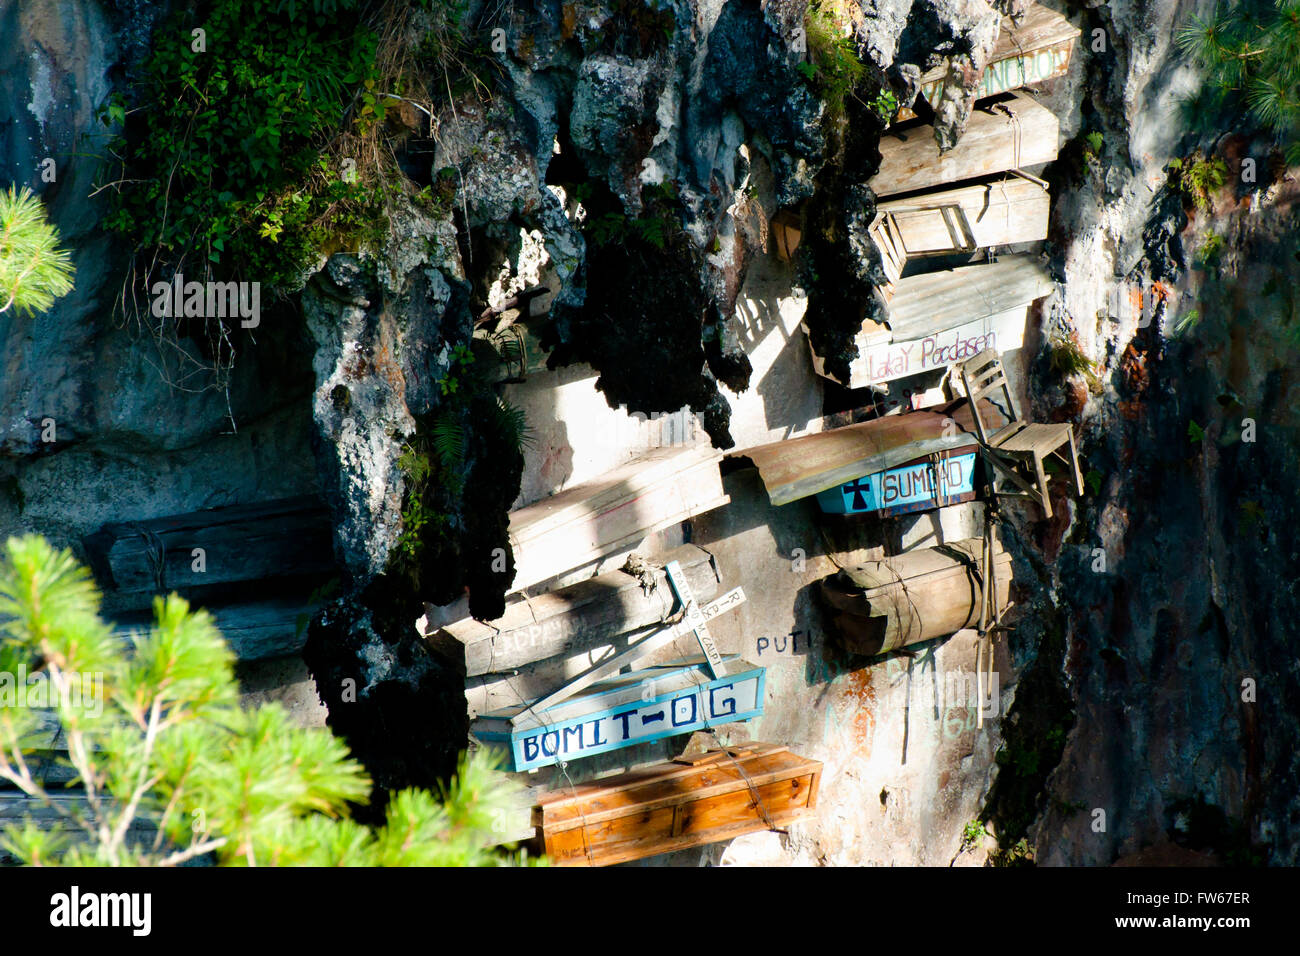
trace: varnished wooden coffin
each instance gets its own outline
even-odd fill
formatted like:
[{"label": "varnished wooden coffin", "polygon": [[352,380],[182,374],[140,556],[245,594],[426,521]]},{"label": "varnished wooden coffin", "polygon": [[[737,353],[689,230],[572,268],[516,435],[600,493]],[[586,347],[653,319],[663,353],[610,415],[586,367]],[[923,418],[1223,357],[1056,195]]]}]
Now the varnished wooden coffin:
[{"label": "varnished wooden coffin", "polygon": [[815,808],[822,763],[795,755],[782,745],[752,743],[661,764],[544,795],[535,808],[533,820],[541,850],[557,865],[605,866],[703,845],[785,825],[810,815]]},{"label": "varnished wooden coffin", "polygon": [[[821,597],[833,612],[833,633],[840,643],[853,653],[874,656],[979,625],[985,589],[981,539],[966,539],[935,547],[921,549],[840,571],[820,582]],[[1012,558],[996,545],[992,570],[998,608],[1007,608],[1012,577]]]}]

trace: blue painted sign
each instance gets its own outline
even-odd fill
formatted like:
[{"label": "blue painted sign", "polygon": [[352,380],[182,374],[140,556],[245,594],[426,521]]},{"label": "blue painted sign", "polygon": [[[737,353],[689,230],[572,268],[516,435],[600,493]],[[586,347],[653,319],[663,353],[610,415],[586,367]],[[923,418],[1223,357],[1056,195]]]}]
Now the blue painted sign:
[{"label": "blue painted sign", "polygon": [[718,678],[710,678],[706,660],[647,668],[600,681],[573,698],[534,715],[528,707],[515,707],[485,715],[472,723],[471,734],[483,741],[507,746],[510,756],[508,770],[525,771],[729,723],[763,715],[765,670],[731,656],[723,659]]},{"label": "blue painted sign", "polygon": [[849,514],[880,512],[886,515],[906,514],[972,499],[974,495],[974,473],[977,454],[973,451],[965,454],[956,454],[933,464],[928,460],[915,461],[886,471],[866,476],[819,493],[817,500],[823,512],[831,514]]}]

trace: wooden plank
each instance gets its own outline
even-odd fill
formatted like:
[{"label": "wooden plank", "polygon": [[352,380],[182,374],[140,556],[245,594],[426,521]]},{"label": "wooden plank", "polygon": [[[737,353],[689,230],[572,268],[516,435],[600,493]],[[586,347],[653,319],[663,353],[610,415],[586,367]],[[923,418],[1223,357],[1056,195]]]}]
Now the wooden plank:
[{"label": "wooden plank", "polygon": [[111,595],[117,608],[148,607],[154,593],[287,576],[323,575],[335,569],[331,526],[326,509],[317,497],[304,496],[254,504],[233,506],[131,522],[113,522],[84,539],[86,554],[101,587],[118,593]]},{"label": "wooden plank", "polygon": [[513,512],[510,517],[510,538],[517,568],[510,591],[518,591],[559,575],[627,547],[633,547],[648,534],[728,503],[717,464],[722,454],[707,447],[656,449],[599,479],[569,489]]},{"label": "wooden plank", "polygon": [[1035,181],[1011,175],[992,182],[929,193],[908,199],[883,202],[877,207],[878,213],[889,216],[897,227],[905,257],[956,253],[962,250],[962,244],[955,239],[945,207],[960,209],[971,229],[974,246],[983,248],[1044,240],[1047,236],[1050,210],[1050,197],[1047,191]]},{"label": "wooden plank", "polygon": [[[985,69],[977,97],[987,97],[1062,75],[1067,71],[1072,47],[1082,32],[1063,16],[1037,2],[1027,10],[1019,24],[1007,16],[1003,18],[999,36]],[[924,74],[921,79],[921,92],[928,102],[937,104],[949,69],[946,61]]]},{"label": "wooden plank", "polygon": [[[486,623],[467,618],[444,626],[426,636],[432,648],[464,670],[467,677],[512,671],[524,665],[560,655],[584,653],[609,644],[610,638],[660,623],[673,612],[674,599],[663,568],[651,567],[655,587],[647,594],[639,577],[621,570],[607,573],[572,586],[510,603],[502,617]],[[687,545],[672,550],[654,564],[677,561],[694,594],[706,603],[718,594],[720,580],[709,553],[696,546]]]},{"label": "wooden plank", "polygon": [[[548,840],[547,853],[557,866],[607,866],[735,838],[746,834],[768,830],[768,823],[756,808],[753,794],[747,790],[726,793],[712,799],[649,812],[644,820],[621,820],[595,828],[600,839],[599,848],[591,848],[590,840],[584,840],[584,831],[567,831]],[[806,800],[814,785],[813,778],[797,778],[791,781],[758,786],[758,799],[766,805],[781,807],[767,810],[772,826],[782,828],[810,816]],[[782,807],[781,801],[792,801]]]},{"label": "wooden plank", "polygon": [[1046,269],[1034,257],[1027,255],[1003,256],[995,262],[964,266],[905,277],[896,284],[895,294],[888,307],[888,323],[893,341],[912,340],[953,329],[1018,308],[1022,310],[1054,290],[1055,285]]},{"label": "wooden plank", "polygon": [[[600,823],[636,812],[644,812],[680,803],[683,793],[699,799],[722,794],[747,786],[746,781],[758,785],[805,776],[820,769],[820,763],[792,753],[785,747],[773,748],[748,743],[757,751],[752,757],[740,757],[699,765],[680,765],[668,762],[580,785],[571,790],[557,791],[538,800],[543,825],[550,831],[558,831],[593,823]],[[736,767],[737,763],[744,770],[743,776]]]},{"label": "wooden plank", "polygon": [[[300,653],[306,641],[306,626],[320,602],[306,596],[281,596],[261,601],[214,605],[196,605],[210,612],[219,631],[240,661],[257,661]],[[154,622],[152,610],[113,615],[114,632],[125,641],[134,632],[147,632]]]},{"label": "wooden plank", "polygon": [[1058,153],[1059,124],[1056,116],[1023,93],[1014,93],[1004,105],[1014,116],[1014,120],[991,104],[974,110],[958,145],[945,153],[940,153],[930,125],[903,127],[886,133],[879,145],[882,156],[881,168],[868,184],[877,196],[889,196],[1025,168],[1053,161]]}]

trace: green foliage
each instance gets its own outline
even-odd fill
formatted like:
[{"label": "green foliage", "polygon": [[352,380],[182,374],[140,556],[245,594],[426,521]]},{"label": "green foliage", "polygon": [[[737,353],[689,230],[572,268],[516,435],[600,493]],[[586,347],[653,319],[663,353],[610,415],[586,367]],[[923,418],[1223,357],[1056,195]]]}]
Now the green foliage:
[{"label": "green foliage", "polygon": [[[474,428],[502,438],[505,446],[519,453],[534,441],[527,427],[525,413],[492,392],[492,373],[495,366],[508,365],[519,343],[506,334],[482,342],[490,359],[487,363],[476,360],[472,345],[458,344],[450,351],[450,367],[439,384],[445,402],[430,422],[405,443],[397,463],[406,478],[406,492],[402,512],[402,530],[397,543],[397,552],[409,562],[418,562],[426,535],[447,536],[453,529],[451,512],[464,492],[468,450]],[[491,415],[477,419],[470,415],[470,407],[479,399],[491,395]]]},{"label": "green foliage", "polygon": [[1176,324],[1174,330],[1177,335],[1193,329],[1198,325],[1201,319],[1201,315],[1198,309],[1194,308],[1186,313]]},{"label": "green foliage", "polygon": [[[7,850],[28,863],[84,865],[176,865],[209,854],[226,865],[493,865],[512,861],[494,850],[492,835],[511,795],[488,757],[463,758],[457,778],[440,802],[427,793],[409,789],[393,795],[384,825],[373,831],[348,819],[348,804],[367,800],[371,783],[341,741],[324,730],[297,727],[279,704],[240,709],[233,654],[205,611],[194,611],[175,594],[155,601],[156,622],[147,634],[134,634],[129,651],[98,616],[98,595],[86,570],[37,536],[8,539],[0,572],[0,672],[39,674],[56,691],[54,705],[85,800],[54,803],[24,757],[37,749],[38,712],[21,699],[0,702],[0,778],[65,815],[75,836],[66,841],[27,822],[3,829],[0,840]],[[129,838],[133,822],[148,823],[152,836]]]},{"label": "green foliage", "polygon": [[1101,383],[1095,372],[1093,362],[1073,340],[1062,336],[1052,338],[1049,347],[1049,362],[1053,371],[1063,376],[1082,375],[1087,381],[1091,390],[1099,391]]},{"label": "green foliage", "polygon": [[866,68],[858,56],[853,36],[846,36],[840,21],[844,15],[843,4],[836,0],[815,0],[808,6],[804,24],[809,57],[807,62],[799,64],[797,68],[825,102],[828,112],[835,116],[843,115],[846,98],[866,76]]},{"label": "green foliage", "polygon": [[1204,438],[1205,432],[1203,428],[1194,420],[1189,420],[1187,431],[1187,435],[1192,443],[1198,443]]},{"label": "green foliage", "polygon": [[[321,247],[372,229],[383,213],[381,188],[352,175],[325,148],[352,123],[362,133],[383,118],[386,101],[375,86],[376,37],[360,25],[357,0],[319,0],[311,4],[289,0],[208,0],[197,19],[190,11],[178,10],[161,30],[133,94],[139,105],[128,114],[124,97],[111,98],[101,113],[104,123],[127,121],[110,148],[122,165],[105,225],[125,238],[151,267],[175,267],[291,287],[306,264]],[[198,22],[206,32],[206,51],[192,49],[190,30]]]},{"label": "green foliage", "polygon": [[1224,237],[1220,234],[1211,232],[1206,236],[1205,241],[1197,256],[1198,264],[1204,268],[1211,269],[1216,269],[1222,255],[1225,243]]},{"label": "green foliage", "polygon": [[1212,208],[1210,195],[1225,184],[1227,171],[1226,164],[1219,158],[1206,158],[1199,151],[1186,160],[1176,158],[1170,162],[1169,169],[1174,174],[1177,186],[1193,203],[1195,207],[1203,212],[1210,212]]},{"label": "green foliage", "polygon": [[1034,866],[1033,852],[1026,838],[1022,837],[1009,848],[998,850],[989,855],[989,864],[995,867],[1027,867]]},{"label": "green foliage", "polygon": [[882,89],[867,103],[884,125],[889,123],[898,109],[899,104],[896,96],[891,90]]},{"label": "green foliage", "polygon": [[1090,161],[1097,159],[1104,144],[1104,138],[1102,133],[1098,131],[1091,131],[1084,136],[1084,158]]},{"label": "green foliage", "polygon": [[44,204],[26,188],[18,191],[11,185],[6,192],[0,192],[0,315],[12,307],[20,316],[48,310],[57,298],[72,290],[74,269],[68,252],[60,246],[56,228],[48,222]]},{"label": "green foliage", "polygon": [[1098,471],[1094,469],[1090,469],[1084,476],[1084,480],[1086,485],[1091,491],[1095,497],[1100,494],[1103,475]]},{"label": "green foliage", "polygon": [[1283,144],[1288,163],[1300,163],[1300,0],[1275,0],[1271,3],[1249,0],[1243,2],[1219,4],[1209,18],[1194,16],[1175,35],[1182,52],[1206,68],[1208,92],[1218,105],[1241,104]]},{"label": "green foliage", "polygon": [[963,849],[981,842],[988,835],[983,822],[978,820],[971,820],[964,826],[961,845]]}]

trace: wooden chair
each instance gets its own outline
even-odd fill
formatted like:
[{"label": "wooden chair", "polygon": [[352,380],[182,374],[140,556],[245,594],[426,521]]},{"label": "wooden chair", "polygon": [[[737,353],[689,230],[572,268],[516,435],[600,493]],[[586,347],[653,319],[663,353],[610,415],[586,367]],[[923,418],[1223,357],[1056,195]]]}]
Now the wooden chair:
[{"label": "wooden chair", "polygon": [[[1043,461],[1053,453],[1073,469],[1077,494],[1083,495],[1083,481],[1071,423],[1035,424],[1022,420],[1007,381],[999,353],[993,349],[987,349],[959,365],[963,385],[969,401],[979,441],[992,468],[991,487],[994,494],[1015,497],[1027,497],[1038,501],[1050,519],[1052,511]],[[1010,421],[991,433],[986,430],[980,414],[979,401],[999,390],[1003,392],[1006,406],[1003,410]],[[999,488],[998,476],[1010,480],[1019,490]],[[1068,458],[1063,450],[1068,446]]]}]

